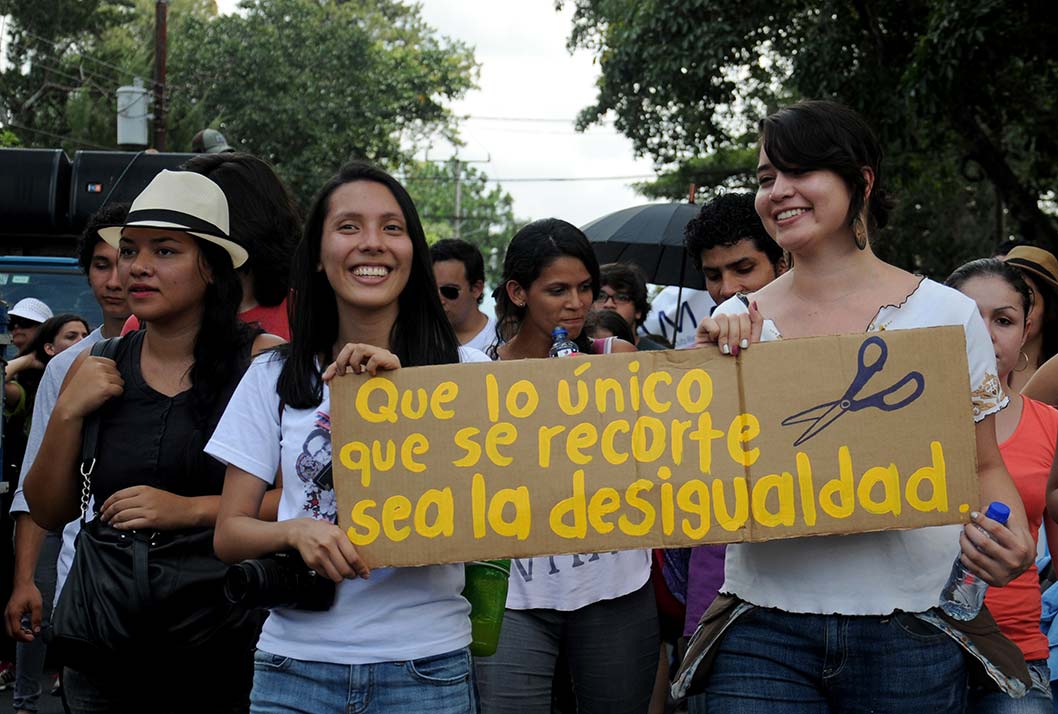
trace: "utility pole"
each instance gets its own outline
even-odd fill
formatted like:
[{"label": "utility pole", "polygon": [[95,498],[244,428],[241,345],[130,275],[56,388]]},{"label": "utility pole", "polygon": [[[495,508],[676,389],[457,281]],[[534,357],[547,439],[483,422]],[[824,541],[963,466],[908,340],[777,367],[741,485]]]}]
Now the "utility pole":
[{"label": "utility pole", "polygon": [[155,7],[155,54],[154,67],[155,71],[154,86],[154,148],[160,152],[166,151],[167,134],[166,121],[166,75],[167,47],[167,17],[169,0],[156,0]]},{"label": "utility pole", "polygon": [[457,157],[452,157],[455,188],[454,209],[453,224],[453,233],[455,239],[461,239],[461,226],[463,217],[461,210],[461,175],[463,162]]}]

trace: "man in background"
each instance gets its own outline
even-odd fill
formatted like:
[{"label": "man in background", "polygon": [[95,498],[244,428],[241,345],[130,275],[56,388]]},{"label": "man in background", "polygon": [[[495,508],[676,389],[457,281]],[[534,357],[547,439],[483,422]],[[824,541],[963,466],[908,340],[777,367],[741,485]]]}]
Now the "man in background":
[{"label": "man in background", "polygon": [[496,341],[496,320],[479,310],[484,294],[484,262],[482,254],[475,246],[461,239],[445,239],[432,244],[431,251],[434,273],[444,310],[455,331],[460,344],[486,352]]},{"label": "man in background", "polygon": [[[103,324],[84,339],[62,352],[48,363],[38,388],[18,486],[11,505],[11,515],[15,522],[14,549],[15,555],[14,586],[5,611],[7,633],[18,641],[14,707],[16,711],[35,711],[41,688],[39,683],[46,653],[41,634],[73,557],[73,544],[78,528],[78,521],[68,525],[64,534],[49,533],[32,521],[22,490],[22,483],[37,454],[61,387],[69,369],[79,354],[103,338],[118,337],[130,313],[125,290],[118,278],[118,251],[102,240],[97,231],[104,226],[124,223],[129,204],[107,204],[92,216],[82,236],[79,248],[79,262],[103,315]],[[61,572],[57,583],[57,564]]]},{"label": "man in background", "polygon": [[698,216],[690,221],[685,228],[685,248],[703,273],[707,290],[717,305],[737,294],[755,292],[787,270],[787,260],[782,249],[766,231],[754,207],[754,193],[726,193],[703,205]]},{"label": "man in background", "polygon": [[638,350],[662,350],[666,347],[639,332],[650,310],[650,305],[647,299],[646,281],[642,272],[636,265],[628,263],[609,263],[600,267],[601,290],[593,306],[594,310],[610,310],[617,313],[629,324],[636,338],[635,345]]}]

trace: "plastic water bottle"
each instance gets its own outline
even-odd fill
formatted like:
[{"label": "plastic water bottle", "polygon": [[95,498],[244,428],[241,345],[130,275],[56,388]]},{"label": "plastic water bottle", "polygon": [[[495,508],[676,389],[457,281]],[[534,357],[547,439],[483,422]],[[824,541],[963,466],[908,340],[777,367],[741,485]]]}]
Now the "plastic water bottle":
[{"label": "plastic water bottle", "polygon": [[[961,555],[956,557],[951,574],[941,594],[940,607],[946,614],[955,619],[965,621],[973,620],[978,614],[983,604],[988,584],[982,580],[963,565]],[[1009,507],[1001,502],[992,502],[985,513],[987,517],[1006,526],[1010,513]]]},{"label": "plastic water bottle", "polygon": [[553,343],[549,351],[549,357],[565,357],[580,353],[579,349],[574,341],[569,339],[567,330],[562,327],[555,327],[552,332]]}]

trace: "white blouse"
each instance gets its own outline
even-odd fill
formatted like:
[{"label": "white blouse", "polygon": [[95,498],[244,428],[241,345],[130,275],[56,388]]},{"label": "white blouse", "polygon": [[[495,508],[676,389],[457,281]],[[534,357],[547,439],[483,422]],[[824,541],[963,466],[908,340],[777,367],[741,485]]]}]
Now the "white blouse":
[{"label": "white blouse", "polygon": [[[798,613],[865,615],[888,615],[894,611],[919,612],[935,607],[959,549],[960,524],[903,531],[891,531],[792,539],[730,545],[727,550],[724,591],[753,604]],[[1008,401],[1001,391],[992,342],[974,301],[959,292],[924,278],[916,289],[902,304],[882,306],[869,326],[867,332],[960,324],[964,328],[975,422],[1000,410]],[[736,314],[748,312],[744,302],[734,297],[719,306],[715,314]],[[771,320],[765,320],[762,341],[781,339],[780,332]]]}]

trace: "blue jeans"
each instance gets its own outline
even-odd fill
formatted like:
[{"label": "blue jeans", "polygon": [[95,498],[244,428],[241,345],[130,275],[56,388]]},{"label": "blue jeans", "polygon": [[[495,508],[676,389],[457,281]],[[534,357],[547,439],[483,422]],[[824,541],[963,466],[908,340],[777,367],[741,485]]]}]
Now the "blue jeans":
[{"label": "blue jeans", "polygon": [[1002,692],[975,688],[971,689],[968,708],[969,714],[1051,714],[1054,707],[1050,686],[1050,674],[1047,659],[1026,661],[1032,680],[1032,686],[1023,698],[1015,699]]},{"label": "blue jeans", "polygon": [[46,535],[38,556],[35,574],[35,582],[42,596],[42,630],[31,643],[16,642],[16,678],[12,703],[14,710],[24,710],[34,712],[38,711],[38,700],[42,690],[41,679],[43,674],[46,654],[46,634],[50,627],[50,619],[56,583],[56,564],[62,541],[61,532],[50,532]]},{"label": "blue jeans", "polygon": [[255,669],[250,711],[254,714],[341,712],[348,714],[417,714],[424,711],[433,714],[475,714],[478,710],[469,650],[462,650],[415,660],[357,665],[347,665],[298,660],[258,650],[253,657]]},{"label": "blue jeans", "polygon": [[944,633],[911,615],[899,613],[887,617],[796,614],[756,607],[735,621],[717,644],[717,656],[706,680],[704,692],[689,699],[690,714],[709,712],[745,714],[826,714],[830,712],[906,712],[910,714],[962,713],[966,704],[967,680],[963,649]]}]

